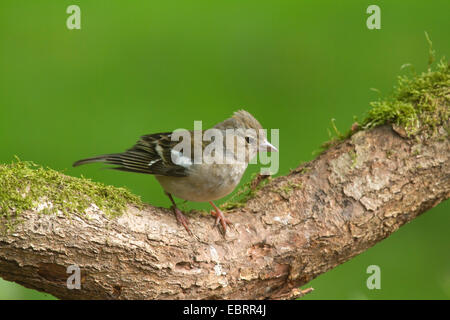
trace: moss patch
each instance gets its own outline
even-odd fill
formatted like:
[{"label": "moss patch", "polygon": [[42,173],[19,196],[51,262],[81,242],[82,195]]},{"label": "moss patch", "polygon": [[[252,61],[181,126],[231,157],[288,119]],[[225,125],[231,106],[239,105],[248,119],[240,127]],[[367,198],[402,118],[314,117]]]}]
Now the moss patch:
[{"label": "moss patch", "polygon": [[450,82],[449,65],[446,59],[442,58],[433,71],[430,67],[425,73],[408,75],[398,77],[398,82],[391,96],[371,103],[371,108],[367,113],[361,124],[355,123],[347,133],[343,134],[339,132],[333,122],[333,127],[336,134],[331,140],[323,144],[321,148],[326,149],[349,137],[354,133],[360,130],[364,130],[386,124],[392,124],[400,127],[404,129],[406,136],[411,137],[421,132],[426,131],[435,133],[438,126],[443,125],[445,126],[449,119],[450,115],[449,103],[450,97]]},{"label": "moss patch", "polygon": [[271,180],[271,177],[268,175],[254,174],[249,182],[246,183],[227,201],[219,207],[223,210],[230,210],[245,207],[247,201],[254,197],[257,191],[259,190]]},{"label": "moss patch", "polygon": [[85,210],[94,205],[110,217],[114,217],[122,214],[129,203],[142,207],[142,202],[138,196],[131,194],[128,190],[90,181],[90,179],[70,177],[48,168],[41,167],[31,162],[18,160],[10,164],[0,164],[0,220],[7,231],[11,229],[21,221],[20,216],[25,210],[35,210],[42,214],[49,214],[60,212],[68,215],[73,213],[84,214]]},{"label": "moss patch", "polygon": [[393,123],[404,128],[408,136],[414,135],[423,130],[435,130],[437,126],[441,125],[449,119],[450,111],[448,104],[450,99],[450,87],[449,66],[446,60],[442,59],[438,65],[435,71],[429,70],[420,75],[411,77],[405,76],[400,76],[396,87],[392,96],[385,100],[378,101],[370,103],[372,107],[362,125],[365,130],[386,123]]},{"label": "moss patch", "polygon": [[285,184],[277,188],[273,189],[273,191],[277,193],[281,196],[286,199],[288,199],[292,191],[296,189],[300,189],[304,186],[300,183],[294,183],[290,181],[287,181]]}]

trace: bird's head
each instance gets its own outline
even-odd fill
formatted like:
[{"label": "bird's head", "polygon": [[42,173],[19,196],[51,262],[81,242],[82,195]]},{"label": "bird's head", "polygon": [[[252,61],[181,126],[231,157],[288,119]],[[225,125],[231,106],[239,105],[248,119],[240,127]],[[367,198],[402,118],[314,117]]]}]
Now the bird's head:
[{"label": "bird's head", "polygon": [[216,125],[215,128],[223,130],[232,129],[237,140],[236,147],[243,146],[245,147],[245,158],[247,162],[259,152],[262,151],[276,152],[279,150],[274,146],[268,142],[266,132],[256,118],[248,112],[244,110],[239,110],[234,113],[232,117]]}]

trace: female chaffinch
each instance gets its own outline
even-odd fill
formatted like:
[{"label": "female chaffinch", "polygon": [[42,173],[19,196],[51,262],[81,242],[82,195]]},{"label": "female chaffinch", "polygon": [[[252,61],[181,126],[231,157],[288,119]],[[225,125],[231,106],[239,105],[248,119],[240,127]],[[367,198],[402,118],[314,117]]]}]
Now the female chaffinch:
[{"label": "female chaffinch", "polygon": [[[143,135],[133,147],[122,153],[108,154],[80,160],[74,163],[73,167],[85,164],[99,162],[118,165],[109,169],[140,173],[153,174],[159,182],[172,203],[177,220],[191,234],[188,220],[175,204],[173,196],[186,200],[198,202],[209,202],[215,210],[210,213],[216,218],[215,227],[220,222],[224,232],[231,223],[222,212],[212,201],[222,198],[232,192],[240,181],[251,159],[260,151],[279,151],[268,142],[265,132],[259,122],[248,112],[244,110],[239,110],[231,117],[219,123],[213,127],[209,139],[205,139],[206,132],[186,131],[187,136],[183,136],[183,152],[180,151],[179,133],[172,132]],[[200,156],[196,154],[196,142],[200,146],[201,150]],[[216,143],[215,147],[211,148],[211,143]],[[186,152],[186,148],[192,150],[194,152]]]}]

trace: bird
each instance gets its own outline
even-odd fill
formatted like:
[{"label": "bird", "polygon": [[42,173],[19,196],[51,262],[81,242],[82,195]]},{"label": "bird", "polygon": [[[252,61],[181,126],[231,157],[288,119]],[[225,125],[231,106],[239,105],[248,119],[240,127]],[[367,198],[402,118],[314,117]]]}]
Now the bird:
[{"label": "bird", "polygon": [[[154,175],[171,202],[176,219],[186,230],[191,236],[193,234],[189,227],[189,221],[177,206],[173,197],[195,202],[209,202],[213,208],[211,215],[216,218],[214,226],[222,226],[224,235],[232,223],[216,205],[213,201],[220,199],[231,193],[238,185],[251,160],[261,151],[278,152],[277,148],[268,142],[266,132],[253,115],[244,110],[238,110],[229,118],[216,124],[213,128],[207,130],[177,131],[142,135],[134,146],[124,152],[101,155],[80,160],[73,163],[73,167],[98,162],[115,166],[106,168],[122,171]],[[195,153],[197,145],[201,150],[200,155]],[[181,142],[180,134],[183,138]]]}]

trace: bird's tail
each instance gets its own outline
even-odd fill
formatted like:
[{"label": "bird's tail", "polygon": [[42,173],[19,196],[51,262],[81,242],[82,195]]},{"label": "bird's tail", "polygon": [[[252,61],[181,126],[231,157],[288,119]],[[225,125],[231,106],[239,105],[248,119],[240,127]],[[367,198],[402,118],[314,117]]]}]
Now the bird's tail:
[{"label": "bird's tail", "polygon": [[73,167],[75,167],[86,164],[93,163],[105,163],[116,164],[120,165],[121,164],[119,161],[121,154],[119,153],[117,154],[107,154],[89,158],[79,160],[73,163]]},{"label": "bird's tail", "polygon": [[152,160],[147,154],[133,150],[129,150],[122,153],[108,154],[80,160],[73,163],[73,167],[91,163],[103,163],[107,164],[116,165],[116,167],[109,167],[106,169],[112,169],[122,171],[141,173],[149,174],[153,174],[157,173],[150,164]]}]

